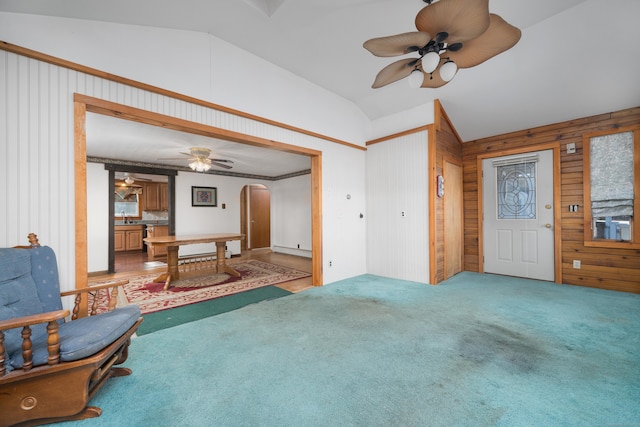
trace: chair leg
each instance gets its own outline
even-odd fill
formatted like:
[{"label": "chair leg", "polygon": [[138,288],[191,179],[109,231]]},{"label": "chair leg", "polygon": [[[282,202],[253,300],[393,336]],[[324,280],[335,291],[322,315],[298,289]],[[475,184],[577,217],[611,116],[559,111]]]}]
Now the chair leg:
[{"label": "chair leg", "polygon": [[29,427],[36,426],[53,423],[68,421],[76,421],[86,419],[99,417],[103,411],[99,407],[87,406],[83,410],[76,414],[69,416],[58,417],[52,418],[43,418],[35,420],[31,420],[16,424],[16,426],[23,427]]},{"label": "chair leg", "polygon": [[128,368],[119,367],[115,367],[114,369],[113,367],[110,373],[110,377],[117,377],[130,375],[132,372],[132,370]]}]

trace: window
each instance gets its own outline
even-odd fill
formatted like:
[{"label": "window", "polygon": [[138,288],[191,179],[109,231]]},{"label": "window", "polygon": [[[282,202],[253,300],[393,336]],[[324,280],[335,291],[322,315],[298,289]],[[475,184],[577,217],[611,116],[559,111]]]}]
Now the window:
[{"label": "window", "polygon": [[584,135],[584,164],[585,230],[585,245],[592,246],[627,247],[631,246],[640,247],[640,222],[634,226],[634,216],[640,214],[640,204],[636,193],[640,187],[640,126]]},{"label": "window", "polygon": [[498,219],[536,219],[536,168],[537,156],[533,156],[509,161],[494,161],[493,164],[497,169],[497,215]]}]

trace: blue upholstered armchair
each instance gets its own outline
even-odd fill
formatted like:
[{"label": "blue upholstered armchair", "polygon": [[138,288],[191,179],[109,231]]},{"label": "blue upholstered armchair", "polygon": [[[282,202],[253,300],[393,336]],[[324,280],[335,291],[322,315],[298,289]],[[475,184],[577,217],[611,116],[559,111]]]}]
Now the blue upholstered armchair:
[{"label": "blue upholstered armchair", "polygon": [[[113,366],[123,363],[127,358],[130,339],[143,319],[136,304],[114,309],[117,287],[128,282],[124,281],[60,293],[56,256],[50,247],[35,246],[28,248],[0,248],[0,427],[26,422],[30,425],[100,416],[101,410],[86,404],[108,378],[131,374],[129,369]],[[71,321],[65,321],[71,314],[63,309],[61,295],[81,295],[88,292],[94,295],[98,292],[110,292],[113,303],[106,312],[97,315],[95,304],[89,311],[89,317],[76,318],[81,297],[77,297]]]}]

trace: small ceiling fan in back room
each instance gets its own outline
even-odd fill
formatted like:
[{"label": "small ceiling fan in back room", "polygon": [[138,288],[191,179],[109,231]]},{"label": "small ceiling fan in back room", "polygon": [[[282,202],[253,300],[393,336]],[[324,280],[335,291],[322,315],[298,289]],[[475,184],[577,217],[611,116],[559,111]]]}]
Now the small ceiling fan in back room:
[{"label": "small ceiling fan in back room", "polygon": [[137,181],[152,181],[149,179],[136,176],[134,173],[126,172],[124,172],[122,176],[123,177],[120,177],[116,176],[117,179],[121,179],[125,185],[131,185],[133,184]]},{"label": "small ceiling fan in back room", "polygon": [[230,160],[217,158],[209,158],[211,151],[210,149],[202,147],[193,147],[189,149],[189,153],[179,152],[183,155],[188,157],[170,158],[163,158],[159,160],[187,160],[190,168],[197,172],[206,172],[214,165],[226,169],[230,169],[233,167],[229,164],[233,164],[234,162]]},{"label": "small ceiling fan in back room", "polygon": [[499,16],[489,13],[489,0],[423,0],[427,5],[416,15],[415,24],[418,31],[371,39],[362,46],[376,56],[389,57],[415,53],[419,57],[406,58],[392,63],[381,70],[375,78],[372,88],[379,88],[409,76],[410,84],[415,87],[434,88],[440,87],[451,81],[459,69],[474,67],[514,46],[521,38],[521,31],[508,23]]}]

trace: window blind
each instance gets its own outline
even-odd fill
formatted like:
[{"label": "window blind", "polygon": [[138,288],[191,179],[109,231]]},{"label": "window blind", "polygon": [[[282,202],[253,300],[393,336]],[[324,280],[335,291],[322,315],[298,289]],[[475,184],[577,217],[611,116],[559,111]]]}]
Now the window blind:
[{"label": "window blind", "polygon": [[634,188],[634,173],[633,132],[624,132],[590,138],[590,166],[591,188],[591,211],[593,217],[606,217],[633,216]]}]

